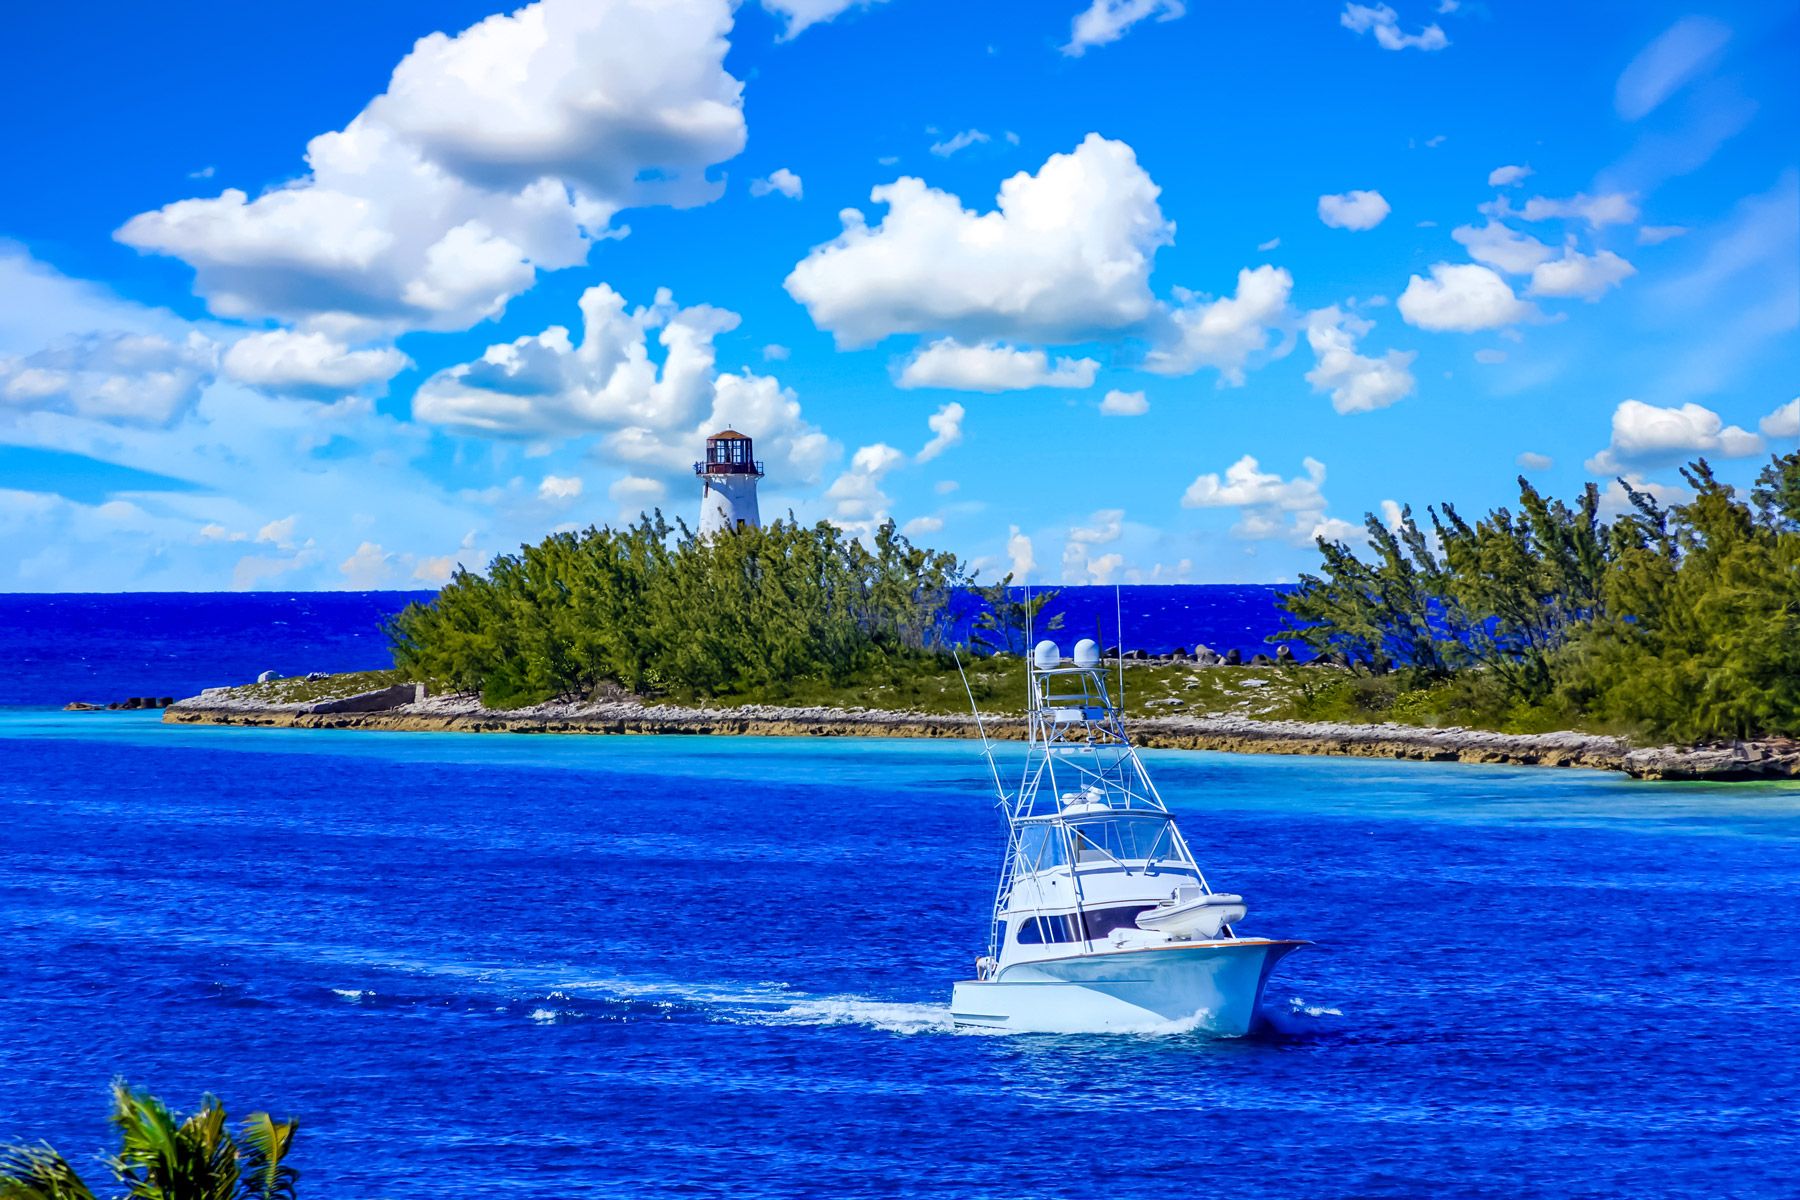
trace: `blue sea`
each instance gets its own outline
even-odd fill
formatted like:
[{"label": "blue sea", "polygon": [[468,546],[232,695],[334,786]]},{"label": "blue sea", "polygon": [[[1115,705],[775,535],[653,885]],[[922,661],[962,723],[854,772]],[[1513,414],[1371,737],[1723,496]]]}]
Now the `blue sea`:
[{"label": "blue sea", "polygon": [[[0,706],[60,706],[72,700],[102,703],[135,696],[183,697],[210,686],[248,682],[267,669],[283,675],[360,670],[392,666],[381,622],[411,602],[429,600],[430,592],[323,593],[111,594],[0,595]],[[1156,652],[1205,645],[1221,653],[1236,647],[1244,656],[1273,651],[1266,638],[1283,626],[1276,602],[1284,589],[1270,586],[1214,586],[1073,587],[1058,589],[1041,616],[1045,622],[1060,618],[1061,627],[1046,634],[1068,645],[1085,636],[1115,645],[1123,628],[1125,647]]]},{"label": "blue sea", "polygon": [[[1169,752],[1146,756],[1212,880],[1250,898],[1248,931],[1315,940],[1279,966],[1258,1035],[1224,1042],[1179,1032],[1087,1037],[956,1035],[946,1019],[949,987],[981,953],[1001,835],[974,746],[958,742],[410,734],[163,727],[153,713],[72,714],[13,706],[0,728],[0,1139],[49,1139],[98,1177],[108,1081],[118,1075],[187,1107],[212,1090],[239,1114],[264,1106],[303,1123],[294,1154],[302,1197],[1133,1197],[1794,1196],[1800,1173],[1800,979],[1800,791],[1784,786],[1649,786],[1604,773]],[[10,704],[174,690],[274,667],[338,669],[380,662],[380,639],[348,638],[330,614],[388,611],[395,597],[334,597],[6,599],[15,663],[22,607],[34,613],[33,659]]]}]

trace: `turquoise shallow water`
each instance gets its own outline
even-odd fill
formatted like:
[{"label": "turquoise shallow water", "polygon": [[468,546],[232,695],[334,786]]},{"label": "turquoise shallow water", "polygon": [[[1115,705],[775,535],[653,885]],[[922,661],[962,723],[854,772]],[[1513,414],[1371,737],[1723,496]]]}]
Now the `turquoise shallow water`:
[{"label": "turquoise shallow water", "polygon": [[1240,1196],[1673,1195],[1791,1196],[1800,1173],[1800,1038],[1794,1034],[1800,914],[1800,792],[1783,787],[1653,787],[1598,773],[1163,752],[1146,756],[1214,882],[1250,898],[1249,932],[1317,939],[1278,968],[1266,1030],[1254,1038],[959,1036],[947,1028],[947,990],[980,950],[1001,835],[969,743],[374,734],[163,727],[151,715],[0,713],[0,1136],[46,1137],[83,1158],[104,1146],[104,1084],[117,1073],[186,1103],[203,1091],[301,1116],[302,1194],[318,1197],[560,1196],[1164,1196],[1204,1189]]}]

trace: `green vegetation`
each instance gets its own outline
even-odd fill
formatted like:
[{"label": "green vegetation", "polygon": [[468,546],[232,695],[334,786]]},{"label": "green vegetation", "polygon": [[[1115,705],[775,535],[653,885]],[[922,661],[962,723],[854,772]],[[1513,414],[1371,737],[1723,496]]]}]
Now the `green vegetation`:
[{"label": "green vegetation", "polygon": [[[131,1091],[122,1081],[114,1081],[112,1123],[122,1140],[118,1153],[104,1159],[123,1196],[135,1200],[293,1200],[298,1172],[284,1162],[297,1130],[297,1121],[275,1121],[265,1112],[254,1113],[242,1122],[235,1136],[227,1126],[225,1109],[213,1096],[204,1097],[199,1110],[183,1119],[147,1093]],[[0,1145],[0,1200],[95,1200],[96,1194],[62,1155],[45,1143]]]},{"label": "green vegetation", "polygon": [[389,687],[404,681],[398,671],[391,670],[373,670],[360,672],[325,675],[318,678],[297,677],[241,686],[232,690],[242,699],[267,704],[307,704],[346,697]]},{"label": "green vegetation", "polygon": [[[983,715],[1023,715],[1026,697],[1023,658],[998,655],[964,660],[968,691],[954,663],[924,660],[882,665],[842,684],[819,678],[786,681],[720,698],[728,705],[763,704],[799,707],[861,708],[967,717],[971,691]],[[1192,663],[1153,660],[1127,663],[1125,700],[1128,717],[1233,714],[1268,719],[1298,718],[1307,711],[1307,697],[1349,674],[1345,671],[1285,665],[1203,667]],[[1389,719],[1365,714],[1353,720]]]},{"label": "green vegetation", "polygon": [[1772,458],[1747,499],[1716,479],[1704,459],[1682,470],[1693,498],[1668,507],[1622,481],[1631,509],[1609,521],[1601,515],[1599,490],[1591,483],[1573,504],[1546,498],[1521,477],[1519,511],[1500,508],[1470,524],[1449,503],[1430,510],[1428,531],[1405,509],[1395,530],[1371,514],[1367,520],[1371,554],[1365,560],[1343,543],[1319,541],[1324,565],[1284,601],[1294,626],[1276,637],[1299,641],[1354,668],[1301,698],[1301,714],[1347,720],[1346,709],[1397,720],[1466,723],[1513,731],[1580,727],[1692,741],[1800,734],[1800,453]]},{"label": "green vegetation", "polygon": [[431,603],[408,606],[387,627],[398,669],[404,677],[479,695],[493,707],[514,707],[556,698],[590,698],[613,690],[679,699],[753,696],[775,688],[864,680],[883,670],[947,666],[941,618],[952,590],[970,583],[965,567],[953,556],[912,546],[890,523],[877,530],[870,548],[827,523],[807,527],[791,521],[706,539],[668,524],[659,513],[628,528],[563,533],[494,560],[485,575],[460,570]]}]

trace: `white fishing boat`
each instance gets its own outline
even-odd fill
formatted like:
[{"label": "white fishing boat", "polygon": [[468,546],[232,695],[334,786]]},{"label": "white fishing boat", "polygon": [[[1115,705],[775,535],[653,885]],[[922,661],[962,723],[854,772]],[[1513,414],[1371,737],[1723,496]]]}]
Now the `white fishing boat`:
[{"label": "white fishing boat", "polygon": [[1066,662],[1053,642],[1039,642],[1027,663],[1029,742],[1023,773],[1015,790],[1005,788],[989,741],[984,742],[1007,831],[1007,848],[994,905],[988,952],[976,961],[976,978],[955,983],[950,1010],[957,1027],[1034,1032],[1074,1032],[1188,1028],[1221,1036],[1241,1036],[1252,1030],[1268,975],[1282,958],[1307,942],[1242,935],[1235,928],[1248,911],[1241,895],[1213,892],[1127,735],[1116,694],[1095,642],[1083,639]]}]

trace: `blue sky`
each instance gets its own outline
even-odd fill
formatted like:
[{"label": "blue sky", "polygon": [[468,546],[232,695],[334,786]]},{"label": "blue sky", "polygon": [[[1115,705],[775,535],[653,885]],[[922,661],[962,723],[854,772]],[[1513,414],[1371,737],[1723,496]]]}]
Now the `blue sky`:
[{"label": "blue sky", "polygon": [[1037,582],[1279,581],[1311,565],[1314,535],[1353,537],[1364,513],[1451,499],[1466,511],[1510,500],[1520,470],[1558,494],[1619,475],[1679,497],[1678,463],[1702,453],[1738,482],[1800,435],[1800,4],[1188,3],[1112,0],[973,5],[922,0],[585,0],[506,10],[462,3],[37,7],[15,14],[1,75],[14,169],[0,200],[0,588],[25,591],[426,586],[556,528],[627,520],[648,504],[693,519],[700,437],[721,422],[752,432],[768,465],[762,508],[865,530],[891,516],[922,541]]}]

